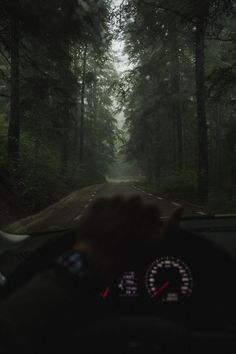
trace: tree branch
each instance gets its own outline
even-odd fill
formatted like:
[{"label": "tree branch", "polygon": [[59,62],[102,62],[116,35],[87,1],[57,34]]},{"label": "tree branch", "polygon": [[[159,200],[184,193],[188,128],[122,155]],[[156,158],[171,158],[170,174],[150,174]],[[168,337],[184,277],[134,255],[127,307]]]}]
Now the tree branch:
[{"label": "tree branch", "polygon": [[[170,12],[182,18],[184,18],[188,17],[190,21],[189,14],[190,13],[183,13],[174,9],[168,8],[164,6],[157,5],[155,1],[149,2],[144,0],[140,0],[140,2],[146,5],[154,7],[157,9],[163,10],[169,12]],[[192,20],[191,22],[193,22]]]},{"label": "tree branch", "polygon": [[6,61],[10,66],[10,61],[8,57],[7,57],[5,53],[0,50],[0,53],[2,56]]},{"label": "tree branch", "polygon": [[233,39],[226,39],[218,37],[212,37],[208,36],[210,37],[206,37],[206,39],[211,40],[215,40],[225,42],[235,42],[236,41],[236,37],[235,39],[231,38]]}]

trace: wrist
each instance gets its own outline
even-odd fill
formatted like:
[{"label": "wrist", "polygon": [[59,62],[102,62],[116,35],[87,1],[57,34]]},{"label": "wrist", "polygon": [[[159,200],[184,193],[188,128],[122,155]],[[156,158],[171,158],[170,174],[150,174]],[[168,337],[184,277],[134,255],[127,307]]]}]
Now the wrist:
[{"label": "wrist", "polygon": [[90,289],[98,287],[98,280],[96,272],[86,253],[74,248],[64,253],[56,259],[54,263],[55,267],[54,268],[57,274],[59,274],[75,287],[83,288],[87,290]]}]

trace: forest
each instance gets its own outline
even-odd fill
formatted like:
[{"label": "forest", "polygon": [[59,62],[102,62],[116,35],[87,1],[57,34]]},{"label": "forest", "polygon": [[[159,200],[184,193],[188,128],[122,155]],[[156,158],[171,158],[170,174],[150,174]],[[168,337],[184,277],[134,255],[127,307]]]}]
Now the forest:
[{"label": "forest", "polygon": [[[8,207],[19,217],[42,209],[74,190],[97,183],[104,183],[110,166],[118,161],[120,155],[135,164],[147,187],[166,195],[204,205],[209,212],[236,212],[236,16],[236,2],[231,0],[38,0],[0,0],[0,207]],[[130,65],[121,72],[117,71],[112,45],[115,41],[122,42]],[[117,123],[117,115],[121,111],[125,118],[121,129]]]}]

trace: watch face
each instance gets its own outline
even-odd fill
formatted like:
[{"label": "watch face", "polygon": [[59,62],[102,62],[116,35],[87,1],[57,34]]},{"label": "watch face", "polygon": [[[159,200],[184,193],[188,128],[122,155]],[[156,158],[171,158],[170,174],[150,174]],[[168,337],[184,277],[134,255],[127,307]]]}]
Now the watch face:
[{"label": "watch face", "polygon": [[84,275],[84,262],[82,258],[83,258],[81,252],[74,250],[70,250],[72,251],[67,252],[58,258],[57,263],[58,264],[63,268],[68,270],[71,274],[76,275],[80,277]]}]

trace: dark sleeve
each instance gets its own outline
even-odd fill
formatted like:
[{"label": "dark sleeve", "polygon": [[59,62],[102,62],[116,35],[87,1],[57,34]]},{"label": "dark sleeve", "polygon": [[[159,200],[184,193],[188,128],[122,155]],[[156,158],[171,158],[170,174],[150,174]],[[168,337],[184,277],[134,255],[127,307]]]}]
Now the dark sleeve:
[{"label": "dark sleeve", "polygon": [[[91,306],[87,307],[88,299],[85,293],[76,291],[74,289],[65,278],[51,270],[42,274],[38,274],[1,304],[0,309],[0,332],[1,340],[0,344],[4,347],[7,354],[20,352],[25,354],[32,353],[58,353],[67,352],[64,347],[68,341],[72,332],[75,331],[76,325],[80,323],[83,325],[88,319],[90,314]],[[4,352],[0,347],[0,353]]]}]

